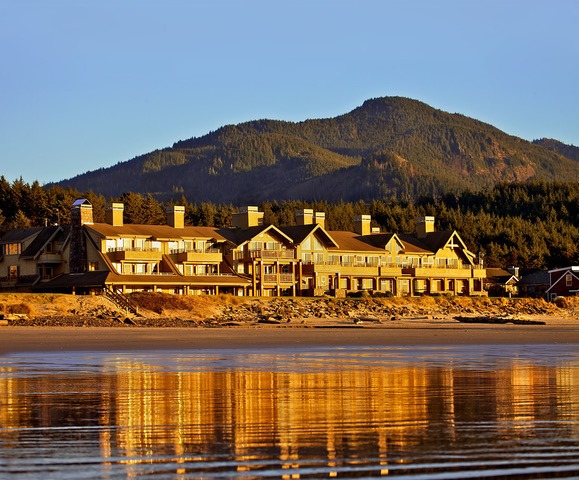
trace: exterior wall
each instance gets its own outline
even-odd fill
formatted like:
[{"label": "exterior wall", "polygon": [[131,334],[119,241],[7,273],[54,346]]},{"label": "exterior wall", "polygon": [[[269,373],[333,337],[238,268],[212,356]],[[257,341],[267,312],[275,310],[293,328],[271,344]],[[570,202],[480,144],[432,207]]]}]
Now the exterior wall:
[{"label": "exterior wall", "polygon": [[569,268],[550,271],[551,285],[547,292],[551,298],[558,296],[562,296],[579,295],[579,267],[567,267]]},{"label": "exterior wall", "polygon": [[5,288],[15,286],[19,278],[23,277],[34,276],[38,275],[37,263],[34,261],[21,259],[21,254],[34,240],[40,232],[20,241],[15,241],[8,244],[1,245],[0,258],[0,286]]}]

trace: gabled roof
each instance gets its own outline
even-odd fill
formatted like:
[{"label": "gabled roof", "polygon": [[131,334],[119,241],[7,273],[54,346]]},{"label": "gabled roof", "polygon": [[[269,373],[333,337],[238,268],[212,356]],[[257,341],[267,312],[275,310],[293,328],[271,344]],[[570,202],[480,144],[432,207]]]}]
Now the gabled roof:
[{"label": "gabled roof", "polygon": [[43,227],[34,227],[30,228],[22,229],[17,229],[11,230],[5,234],[0,238],[0,244],[19,243],[24,241],[37,234],[42,231]]},{"label": "gabled roof", "polygon": [[402,242],[404,246],[404,253],[429,254],[435,253],[439,249],[433,250],[427,246],[424,242],[417,238],[409,234],[397,234],[398,237]]},{"label": "gabled roof", "polygon": [[500,268],[486,268],[486,275],[487,283],[501,284],[505,285],[509,284],[512,285],[517,283],[518,279],[515,275],[504,269]]},{"label": "gabled roof", "polygon": [[579,272],[579,266],[566,266],[568,267],[556,268],[558,269],[549,270],[548,273],[553,273],[557,272],[566,271],[568,270],[574,272]]},{"label": "gabled roof", "polygon": [[448,246],[452,242],[456,240],[461,251],[469,262],[473,263],[475,257],[474,253],[469,251],[466,245],[458,233],[453,230],[447,230],[445,231],[436,231],[427,233],[425,239],[419,239],[415,237],[407,236],[406,239],[414,238],[414,240],[409,240],[413,245],[424,248],[425,250],[430,251],[435,254],[440,250]]},{"label": "gabled roof", "polygon": [[56,237],[58,233],[65,231],[61,226],[52,226],[43,228],[42,230],[36,237],[32,242],[21,254],[21,258],[36,258],[42,251],[46,245]]},{"label": "gabled roof", "polygon": [[[579,267],[575,266],[570,267],[562,268],[554,270],[550,270],[549,273],[563,271],[567,271],[571,274],[574,279],[579,281]],[[559,282],[566,281],[567,274],[565,274],[560,276],[555,282],[550,285],[546,292],[549,293]],[[571,291],[576,291],[574,290],[568,290]]]},{"label": "gabled roof", "polygon": [[337,247],[338,245],[332,237],[321,225],[317,224],[311,224],[307,225],[303,225],[287,226],[280,227],[280,230],[293,240],[293,244],[300,244],[310,235],[315,232],[320,234],[325,237],[327,242]]},{"label": "gabled roof", "polygon": [[189,239],[196,238],[213,239],[217,241],[222,241],[226,239],[220,235],[215,227],[186,226],[182,228],[177,228],[166,225],[125,224],[121,226],[114,226],[107,223],[95,223],[93,224],[84,226],[105,237],[137,237],[157,239]]},{"label": "gabled roof", "polygon": [[272,231],[283,239],[292,244],[292,239],[277,227],[273,225],[265,225],[263,226],[257,226],[246,228],[222,228],[216,230],[222,237],[238,247],[250,241],[254,238],[264,233]]},{"label": "gabled roof", "polygon": [[330,231],[329,233],[333,239],[334,239],[338,246],[329,249],[330,252],[339,251],[343,251],[354,252],[358,251],[363,252],[383,252],[384,249],[373,245],[365,241],[365,237],[353,232],[345,231]]},{"label": "gabled roof", "polygon": [[380,247],[383,251],[393,238],[402,250],[404,247],[403,243],[400,239],[397,234],[389,233],[376,233],[368,235],[360,236],[360,240],[373,246]]}]

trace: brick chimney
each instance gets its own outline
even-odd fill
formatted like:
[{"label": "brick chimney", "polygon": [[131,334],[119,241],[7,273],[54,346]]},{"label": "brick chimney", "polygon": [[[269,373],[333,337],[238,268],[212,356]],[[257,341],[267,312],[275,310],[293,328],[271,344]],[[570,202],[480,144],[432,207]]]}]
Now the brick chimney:
[{"label": "brick chimney", "polygon": [[185,224],[184,219],[185,221],[185,207],[183,206],[174,205],[166,208],[167,220],[167,224],[172,227],[177,228],[184,228]]},{"label": "brick chimney", "polygon": [[315,212],[314,215],[314,223],[319,225],[323,228],[325,228],[325,212]]},{"label": "brick chimney", "polygon": [[314,213],[313,209],[302,209],[295,211],[295,217],[296,225],[312,225],[314,218]]},{"label": "brick chimney", "polygon": [[77,199],[73,204],[71,208],[71,234],[69,256],[69,265],[70,273],[82,273],[86,271],[87,263],[87,257],[86,244],[83,226],[93,224],[93,211],[92,204],[86,199]]},{"label": "brick chimney", "polygon": [[247,228],[255,226],[259,226],[263,225],[263,219],[264,213],[259,211],[257,206],[248,206],[240,208],[239,212],[232,214],[232,223],[233,227],[240,228]]},{"label": "brick chimney", "polygon": [[124,203],[112,203],[110,207],[107,208],[105,213],[106,219],[106,223],[115,226],[123,226],[124,222]]},{"label": "brick chimney", "polygon": [[358,215],[354,217],[354,231],[359,235],[371,235],[371,215]]},{"label": "brick chimney", "polygon": [[435,220],[435,216],[425,216],[421,217],[418,217],[416,221],[416,235],[418,239],[422,239],[426,238],[427,234],[435,231],[434,224]]}]

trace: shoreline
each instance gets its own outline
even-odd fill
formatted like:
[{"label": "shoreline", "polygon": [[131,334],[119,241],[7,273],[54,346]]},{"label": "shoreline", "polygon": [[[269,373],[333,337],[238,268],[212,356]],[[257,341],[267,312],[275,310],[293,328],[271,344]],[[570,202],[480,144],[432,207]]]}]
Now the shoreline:
[{"label": "shoreline", "polygon": [[211,328],[101,327],[26,327],[10,326],[0,328],[0,355],[19,353],[102,351],[203,350],[301,348],[407,346],[416,345],[497,345],[544,344],[579,345],[579,326],[575,324],[529,325],[442,324],[411,321],[393,326],[356,326],[322,325],[303,327],[282,327],[276,326]]}]

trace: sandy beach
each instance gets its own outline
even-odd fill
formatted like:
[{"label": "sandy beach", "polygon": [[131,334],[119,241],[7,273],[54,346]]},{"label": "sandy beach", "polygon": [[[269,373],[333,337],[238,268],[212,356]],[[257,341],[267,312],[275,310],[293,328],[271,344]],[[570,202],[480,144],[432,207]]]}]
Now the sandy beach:
[{"label": "sandy beach", "polygon": [[108,328],[54,327],[47,328],[5,327],[0,330],[0,354],[31,352],[69,351],[112,351],[218,349],[246,349],[367,346],[501,344],[579,344],[579,325],[566,323],[555,323],[544,325],[467,325],[456,323],[408,321],[394,326],[357,326],[347,327],[330,325],[304,328],[262,327],[206,328]]},{"label": "sandy beach", "polygon": [[[0,298],[0,310],[3,318],[16,315],[15,320],[0,320],[0,355],[19,352],[80,351],[124,351],[151,350],[293,348],[335,346],[368,346],[482,344],[579,344],[579,302],[568,300],[564,308],[539,300],[523,300],[513,301],[502,299],[437,298],[343,301],[328,299],[258,299],[202,297],[178,298],[170,295],[151,297],[159,303],[142,306],[141,315],[127,318],[100,296],[45,295],[37,294],[3,294]],[[470,317],[483,314],[508,316],[545,323],[541,325],[529,324],[464,323],[457,320],[457,315]]]}]

